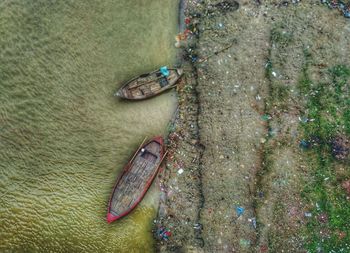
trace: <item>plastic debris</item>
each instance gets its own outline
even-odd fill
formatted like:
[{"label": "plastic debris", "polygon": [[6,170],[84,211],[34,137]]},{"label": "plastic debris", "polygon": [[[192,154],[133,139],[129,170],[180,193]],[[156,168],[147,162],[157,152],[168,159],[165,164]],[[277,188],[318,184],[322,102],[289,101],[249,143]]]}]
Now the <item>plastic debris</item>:
[{"label": "plastic debris", "polygon": [[343,12],[344,17],[349,18],[350,18],[350,10],[348,9],[344,11]]},{"label": "plastic debris", "polygon": [[315,205],[316,205],[316,209],[319,211],[320,210],[320,206],[317,202]]},{"label": "plastic debris", "polygon": [[219,30],[220,29],[224,28],[224,24],[223,23],[219,23],[218,26]]},{"label": "plastic debris", "polygon": [[266,245],[261,245],[260,247],[260,251],[263,252],[261,253],[268,252],[268,246]]},{"label": "plastic debris", "polygon": [[178,171],[178,175],[179,173],[180,175],[185,171],[183,169],[179,169]]},{"label": "plastic debris", "polygon": [[264,196],[264,192],[260,191],[258,193],[259,198],[263,198]]},{"label": "plastic debris", "polygon": [[271,115],[266,114],[262,115],[262,118],[261,116],[262,120],[266,121],[271,119],[273,117],[269,116]]},{"label": "plastic debris", "polygon": [[279,131],[277,128],[269,128],[268,133],[270,137],[272,137],[276,136]]},{"label": "plastic debris", "polygon": [[192,62],[196,62],[198,59],[199,58],[195,55],[191,55],[191,60]]},{"label": "plastic debris", "polygon": [[240,246],[245,247],[249,247],[251,243],[251,241],[246,239],[240,239]]},{"label": "plastic debris", "polygon": [[202,224],[198,223],[197,223],[195,224],[194,225],[194,229],[198,230],[202,229]]},{"label": "plastic debris", "polygon": [[309,142],[305,140],[301,140],[299,144],[300,147],[306,149],[310,147],[310,142]]},{"label": "plastic debris", "polygon": [[321,0],[321,3],[326,5],[331,9],[337,9],[342,13],[344,17],[349,18],[350,18],[350,5],[343,2],[339,0]]},{"label": "plastic debris", "polygon": [[165,240],[166,241],[170,239],[168,238],[172,235],[171,234],[170,230],[166,229],[165,227],[161,226],[157,231],[158,236],[161,240]]},{"label": "plastic debris", "polygon": [[186,29],[183,34],[186,36],[186,39],[190,33],[191,35],[191,30],[187,29]]},{"label": "plastic debris", "polygon": [[298,117],[299,121],[303,123],[307,123],[309,120],[307,117],[303,116],[302,117]]},{"label": "plastic debris", "polygon": [[306,217],[312,217],[312,213],[308,212],[305,212],[304,215]]},{"label": "plastic debris", "polygon": [[243,207],[237,206],[236,209],[236,213],[239,218],[241,215],[243,215],[243,214],[245,210]]},{"label": "plastic debris", "polygon": [[253,228],[256,229],[257,227],[256,218],[254,217],[247,220],[251,223]]}]

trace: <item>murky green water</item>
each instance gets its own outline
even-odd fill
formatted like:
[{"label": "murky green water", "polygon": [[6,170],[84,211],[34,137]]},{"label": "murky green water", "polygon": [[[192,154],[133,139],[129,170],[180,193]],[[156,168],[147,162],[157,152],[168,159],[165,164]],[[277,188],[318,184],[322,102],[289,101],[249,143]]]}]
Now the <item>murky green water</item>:
[{"label": "murky green water", "polygon": [[0,252],[152,252],[153,243],[150,231],[158,196],[155,185],[138,208],[128,217],[109,225],[105,221],[107,202],[118,173],[145,136],[149,137],[164,133],[176,103],[175,92],[169,92],[151,100],[135,103],[124,102],[114,98],[113,94],[118,86],[136,74],[151,70],[161,65],[172,65],[174,60],[173,38],[176,30],[178,0],[55,1],[10,1],[0,2],[0,206]]}]

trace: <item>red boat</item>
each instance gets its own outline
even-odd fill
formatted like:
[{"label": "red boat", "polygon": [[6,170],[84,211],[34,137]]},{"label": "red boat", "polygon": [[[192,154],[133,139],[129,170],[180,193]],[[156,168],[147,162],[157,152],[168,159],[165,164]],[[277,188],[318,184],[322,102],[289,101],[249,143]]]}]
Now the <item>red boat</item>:
[{"label": "red boat", "polygon": [[110,223],[130,213],[140,202],[149,188],[156,175],[164,157],[164,143],[163,138],[159,136],[152,139],[145,144],[142,143],[132,158],[124,168],[117,180],[109,201],[107,217],[107,222]]}]

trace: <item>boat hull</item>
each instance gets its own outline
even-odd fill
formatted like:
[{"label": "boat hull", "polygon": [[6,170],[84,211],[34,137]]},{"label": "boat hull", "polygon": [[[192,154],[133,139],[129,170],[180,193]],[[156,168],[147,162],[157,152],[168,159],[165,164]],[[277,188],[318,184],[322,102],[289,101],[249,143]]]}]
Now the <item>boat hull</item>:
[{"label": "boat hull", "polygon": [[155,137],[143,145],[141,145],[132,158],[127,164],[119,176],[113,189],[111,196],[109,200],[107,216],[107,222],[110,223],[127,215],[140,203],[156,176],[162,161],[164,153],[164,142],[162,137]]},{"label": "boat hull", "polygon": [[182,75],[184,71],[181,69],[169,69],[169,74],[167,77],[163,76],[161,72],[158,70],[149,73],[143,74],[137,77],[132,79],[124,84],[114,95],[125,99],[134,100],[141,100],[149,98],[157,95],[165,91],[174,87]]}]

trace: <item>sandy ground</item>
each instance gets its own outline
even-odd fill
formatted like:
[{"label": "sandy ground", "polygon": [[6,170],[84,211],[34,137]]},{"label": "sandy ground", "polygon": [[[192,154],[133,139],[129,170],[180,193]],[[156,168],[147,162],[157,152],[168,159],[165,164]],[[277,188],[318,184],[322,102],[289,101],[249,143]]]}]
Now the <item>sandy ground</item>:
[{"label": "sandy ground", "polygon": [[[313,80],[320,81],[324,68],[338,64],[348,64],[350,22],[334,10],[330,10],[318,1],[263,1],[225,1],[230,5],[216,5],[219,1],[204,1],[188,0],[185,14],[192,19],[188,27],[193,31],[184,48],[189,60],[185,65],[186,74],[178,90],[180,102],[178,114],[170,135],[170,155],[162,178],[163,192],[156,227],[163,226],[172,233],[168,240],[159,240],[158,248],[159,252],[305,252],[305,238],[302,233],[308,218],[304,214],[312,207],[300,197],[304,184],[312,177],[307,163],[308,155],[298,146],[301,139],[300,118],[305,108],[305,100],[298,89],[298,82],[307,58],[305,52],[311,53],[313,60],[309,72]],[[199,30],[198,36],[193,35]]]}]

